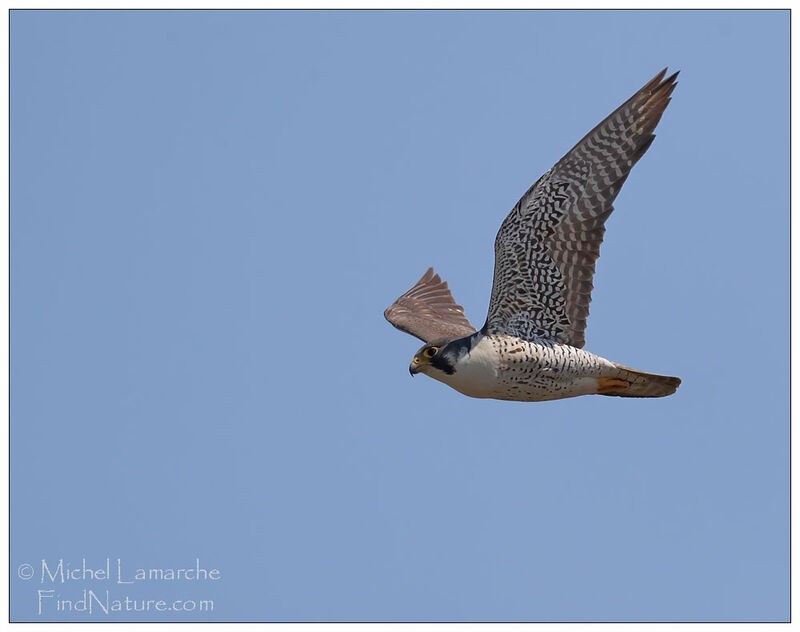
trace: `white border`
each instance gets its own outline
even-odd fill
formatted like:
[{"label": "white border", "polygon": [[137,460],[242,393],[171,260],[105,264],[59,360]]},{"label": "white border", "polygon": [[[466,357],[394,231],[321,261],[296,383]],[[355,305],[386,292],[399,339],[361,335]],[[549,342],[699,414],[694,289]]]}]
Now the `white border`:
[{"label": "white border", "polygon": [[[77,7],[84,9],[190,9],[241,8],[332,9],[336,8],[363,9],[375,8],[392,9],[690,9],[786,9],[792,7],[792,2],[741,2],[705,1],[699,6],[670,0],[654,3],[620,0],[610,3],[596,0],[536,2],[521,0],[504,0],[496,4],[473,0],[439,0],[427,3],[420,0],[394,0],[390,2],[370,0],[295,2],[238,1],[224,7],[204,0],[174,0],[168,4],[130,0],[122,3],[84,0],[78,4],[51,0],[39,2],[21,0],[4,6],[3,19],[3,42],[0,58],[5,96],[1,105],[4,121],[8,122],[8,57],[9,9],[67,9]],[[591,623],[528,624],[502,624],[502,630],[512,632],[528,629],[563,631],[612,629],[635,630],[657,626],[658,631],[678,630],[688,632],[728,629],[742,625],[733,623],[687,624],[676,623],[646,624]],[[478,623],[430,624],[338,624],[308,624],[277,623],[268,625],[271,630],[306,632],[310,630],[356,630],[360,632],[389,629],[399,632],[410,630],[421,632],[473,628],[487,625]],[[7,601],[9,570],[8,547],[8,425],[5,432],[0,433],[0,451],[3,455],[4,464],[0,471],[0,501],[4,514],[0,521],[1,559],[5,573],[0,573],[0,600],[7,603],[4,620],[0,620],[0,628],[8,627],[9,605]],[[8,206],[0,223],[0,295],[2,299],[0,310],[0,329],[8,332]],[[168,623],[99,623],[92,623],[91,630],[117,627],[129,632],[160,632],[176,624]],[[3,175],[1,193],[8,201],[8,123],[3,125],[4,150],[0,163]],[[792,255],[792,312],[798,314],[797,305],[800,295],[800,270],[796,257]],[[0,379],[3,385],[0,403],[8,424],[8,363],[0,363]],[[37,630],[62,630],[63,622],[34,624]],[[210,630],[232,625],[220,623],[201,623],[201,630]],[[262,628],[265,624],[237,623],[235,630]],[[793,243],[797,243],[800,221],[793,221],[791,230]],[[3,334],[0,351],[8,359],[8,336]],[[796,371],[792,376],[792,393],[796,393],[800,377]],[[796,356],[798,342],[796,336],[791,343],[792,361]],[[792,182],[796,181],[798,161],[792,160]],[[797,48],[792,48],[792,69],[797,68]],[[792,488],[797,490],[797,471],[796,467],[792,474]],[[797,447],[798,433],[794,433],[792,441],[793,453]],[[796,585],[792,586],[792,604],[796,603]],[[793,523],[792,536],[798,527]]]}]

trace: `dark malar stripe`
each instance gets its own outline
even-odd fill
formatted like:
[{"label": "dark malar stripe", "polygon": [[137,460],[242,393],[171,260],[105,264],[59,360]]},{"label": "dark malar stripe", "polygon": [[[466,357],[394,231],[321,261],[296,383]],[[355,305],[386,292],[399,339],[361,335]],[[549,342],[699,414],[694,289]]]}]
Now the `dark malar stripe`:
[{"label": "dark malar stripe", "polygon": [[455,340],[449,343],[432,359],[431,364],[436,368],[450,375],[455,374],[455,366],[461,358],[467,355],[483,336],[479,331],[469,336]]}]

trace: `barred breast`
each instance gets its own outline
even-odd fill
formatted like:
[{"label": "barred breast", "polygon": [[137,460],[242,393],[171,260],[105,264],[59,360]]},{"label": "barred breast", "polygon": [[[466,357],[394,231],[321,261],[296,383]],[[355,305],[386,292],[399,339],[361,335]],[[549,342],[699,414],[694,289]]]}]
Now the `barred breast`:
[{"label": "barred breast", "polygon": [[544,341],[538,343],[511,336],[499,335],[488,335],[481,338],[464,357],[459,360],[452,375],[439,372],[431,376],[442,381],[461,393],[473,397],[520,401],[545,401],[601,392],[599,388],[598,378],[613,378],[621,373],[615,364],[599,356],[565,344],[556,344]]}]

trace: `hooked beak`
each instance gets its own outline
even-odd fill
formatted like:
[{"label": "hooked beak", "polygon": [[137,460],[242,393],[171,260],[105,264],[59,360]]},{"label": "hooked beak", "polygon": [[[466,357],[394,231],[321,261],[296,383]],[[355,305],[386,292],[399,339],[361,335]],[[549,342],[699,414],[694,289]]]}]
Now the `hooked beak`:
[{"label": "hooked beak", "polygon": [[421,371],[423,367],[418,357],[415,357],[409,367],[409,372],[412,377]]}]

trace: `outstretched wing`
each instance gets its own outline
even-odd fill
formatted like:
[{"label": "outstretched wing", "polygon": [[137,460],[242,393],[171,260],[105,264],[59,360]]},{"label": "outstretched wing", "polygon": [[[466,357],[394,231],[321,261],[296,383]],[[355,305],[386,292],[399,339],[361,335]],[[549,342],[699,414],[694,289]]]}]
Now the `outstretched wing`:
[{"label": "outstretched wing", "polygon": [[505,219],[496,237],[494,279],[485,332],[510,334],[527,339],[542,338],[582,348],[591,297],[595,265],[605,230],[604,223],[613,210],[612,204],[633,166],[646,151],[655,137],[653,132],[670,100],[670,95],[675,88],[677,72],[665,80],[666,68],[588,134],[530,188]]},{"label": "outstretched wing", "polygon": [[428,343],[444,337],[458,338],[473,334],[476,330],[464,315],[464,309],[455,302],[446,282],[442,281],[438,274],[434,274],[433,268],[429,268],[423,276],[413,287],[394,302],[384,313],[387,320],[398,329],[411,334]]}]

